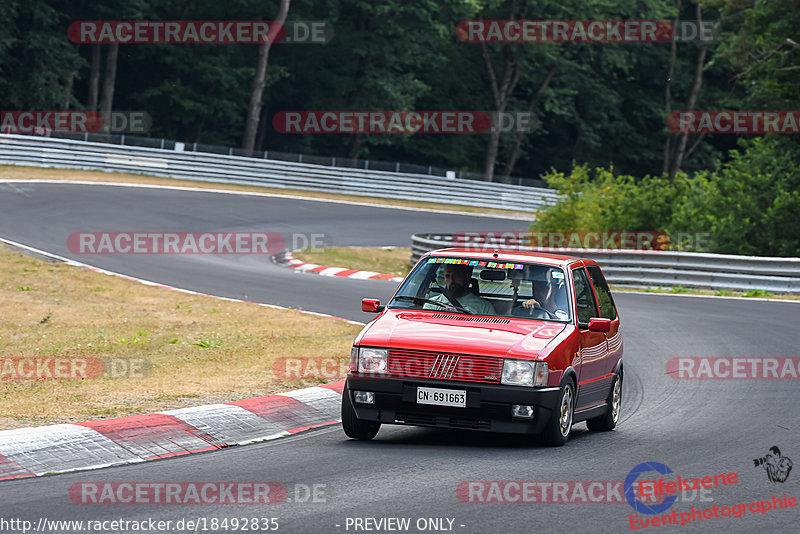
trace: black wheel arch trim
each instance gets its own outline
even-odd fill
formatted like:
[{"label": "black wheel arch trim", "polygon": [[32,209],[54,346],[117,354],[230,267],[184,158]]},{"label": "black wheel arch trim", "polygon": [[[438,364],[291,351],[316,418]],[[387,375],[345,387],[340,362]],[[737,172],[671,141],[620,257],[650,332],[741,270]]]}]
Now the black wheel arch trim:
[{"label": "black wheel arch trim", "polygon": [[577,374],[573,367],[569,366],[568,368],[563,371],[562,377],[558,387],[563,387],[567,380],[571,380],[573,383],[573,394],[577,394],[577,387],[578,383]]}]

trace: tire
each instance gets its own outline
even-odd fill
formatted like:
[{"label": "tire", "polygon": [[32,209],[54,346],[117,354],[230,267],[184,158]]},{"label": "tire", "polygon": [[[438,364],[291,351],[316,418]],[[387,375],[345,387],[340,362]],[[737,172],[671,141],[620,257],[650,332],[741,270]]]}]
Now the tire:
[{"label": "tire", "polygon": [[609,431],[614,429],[618,421],[621,408],[622,396],[622,375],[618,372],[615,377],[609,397],[608,406],[606,413],[600,416],[587,420],[587,427],[593,431]]},{"label": "tire", "polygon": [[358,419],[352,403],[348,387],[346,385],[343,391],[341,408],[342,426],[345,433],[349,438],[368,441],[374,438],[380,429],[381,424],[377,422],[365,421]]},{"label": "tire", "polygon": [[575,387],[570,379],[561,388],[558,404],[546,426],[543,436],[548,444],[552,446],[563,446],[567,441],[570,435],[573,421],[575,397]]}]

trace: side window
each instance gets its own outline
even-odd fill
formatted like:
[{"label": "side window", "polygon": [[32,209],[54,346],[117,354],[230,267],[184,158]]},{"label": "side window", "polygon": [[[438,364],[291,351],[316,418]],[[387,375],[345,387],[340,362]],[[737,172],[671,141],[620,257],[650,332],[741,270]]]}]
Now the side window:
[{"label": "side window", "polygon": [[573,279],[574,283],[577,307],[577,316],[579,324],[588,324],[590,319],[597,316],[597,307],[591,286],[583,266],[572,270]]},{"label": "side window", "polygon": [[605,279],[599,267],[595,266],[587,266],[587,269],[596,290],[600,306],[601,317],[613,320],[616,319],[617,315],[612,296]]}]

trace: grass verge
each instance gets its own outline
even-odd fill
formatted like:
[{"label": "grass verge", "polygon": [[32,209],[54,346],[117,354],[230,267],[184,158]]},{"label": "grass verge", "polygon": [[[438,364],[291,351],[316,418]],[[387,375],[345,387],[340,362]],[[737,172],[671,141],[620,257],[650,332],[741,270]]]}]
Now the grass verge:
[{"label": "grass verge", "polygon": [[[274,375],[272,365],[278,357],[324,357],[347,360],[353,339],[361,327],[340,320],[193,295],[150,286],[72,266],[44,261],[19,254],[0,246],[0,429],[115,417],[220,402],[227,402],[320,384],[324,379],[288,380]],[[113,358],[116,362],[145,361],[148,372],[114,378],[60,379],[18,379],[18,359],[33,360],[47,358]]]},{"label": "grass verge", "polygon": [[326,193],[300,190],[275,188],[174,179],[135,174],[95,171],[60,169],[7,165],[0,165],[0,179],[29,180],[75,180],[101,182],[129,183],[210,189],[253,192],[287,196],[299,196],[313,198],[357,202],[366,204],[431,209],[446,211],[488,214],[518,218],[531,219],[536,215],[532,213],[471,206],[463,206],[420,201],[387,199],[373,197]]}]

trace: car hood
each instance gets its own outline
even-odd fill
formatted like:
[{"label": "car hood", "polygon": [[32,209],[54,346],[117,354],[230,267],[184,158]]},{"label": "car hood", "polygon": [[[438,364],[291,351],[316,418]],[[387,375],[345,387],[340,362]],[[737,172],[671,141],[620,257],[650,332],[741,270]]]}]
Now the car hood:
[{"label": "car hood", "polygon": [[512,357],[525,359],[536,358],[540,353],[567,325],[562,323],[525,319],[501,318],[489,318],[440,312],[435,313],[401,310],[387,310],[367,326],[356,341],[359,345],[424,351],[447,352],[502,357]]}]

